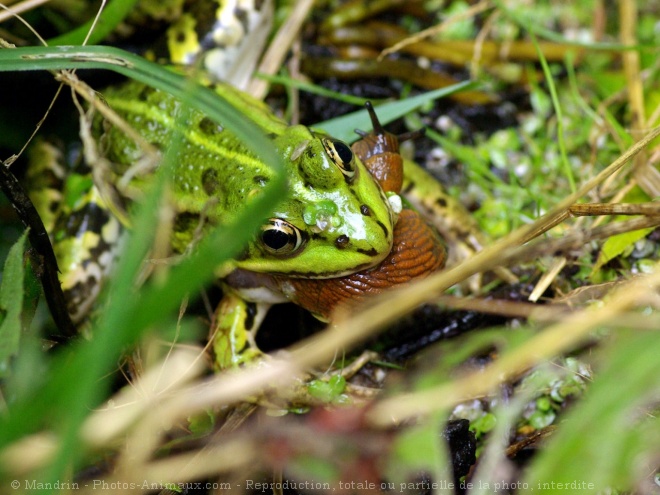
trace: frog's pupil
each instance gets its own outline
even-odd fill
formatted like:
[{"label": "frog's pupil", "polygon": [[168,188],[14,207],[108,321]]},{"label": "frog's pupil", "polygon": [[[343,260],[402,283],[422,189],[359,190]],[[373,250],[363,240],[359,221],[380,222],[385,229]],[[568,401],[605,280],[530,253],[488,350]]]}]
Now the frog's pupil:
[{"label": "frog's pupil", "polygon": [[270,248],[274,250],[279,250],[285,247],[289,242],[289,235],[284,232],[280,230],[270,229],[263,232],[262,237],[264,243]]},{"label": "frog's pupil", "polygon": [[336,151],[339,157],[344,164],[350,164],[353,159],[353,153],[351,149],[345,143],[338,141],[334,143],[335,152]]}]

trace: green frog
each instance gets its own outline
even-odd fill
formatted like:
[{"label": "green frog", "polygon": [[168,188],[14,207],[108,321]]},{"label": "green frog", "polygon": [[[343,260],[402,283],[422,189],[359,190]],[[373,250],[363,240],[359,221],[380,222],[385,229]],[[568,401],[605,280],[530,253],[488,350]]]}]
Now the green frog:
[{"label": "green frog", "polygon": [[[360,157],[371,161],[371,156],[329,136],[303,126],[289,126],[274,116],[262,103],[229,86],[220,84],[215,90],[238,110],[253,120],[270,138],[285,164],[289,192],[271,213],[237,259],[217,271],[226,295],[218,310],[213,344],[218,368],[242,363],[258,352],[253,343],[253,334],[270,304],[295,301],[325,320],[339,303],[381,290],[425,274],[439,267],[444,260],[442,244],[430,230],[422,233],[431,268],[409,260],[416,257],[410,236],[400,235],[394,251],[395,228],[402,210],[400,197],[394,189],[372,174]],[[199,112],[191,112],[183,130],[184,144],[174,168],[169,197],[174,213],[170,250],[175,254],[186,254],[209,228],[230,221],[271,179],[274,173],[230,131]],[[62,274],[61,279],[72,317],[79,323],[85,318],[111,268],[123,218],[112,214],[112,204],[84,171],[66,176],[61,164],[45,174],[38,168],[31,169],[33,183],[51,176],[65,181],[61,193],[49,183],[34,200],[49,221]],[[136,82],[128,82],[102,92],[108,105],[157,150],[168,147],[181,104],[170,95]],[[118,128],[99,117],[95,120],[94,132],[102,154],[112,166],[104,178],[121,194],[120,201],[124,205],[139,199],[153,177],[153,168],[133,174],[133,165],[143,158],[143,149]],[[405,260],[409,276],[390,280],[394,268]],[[52,158],[39,163],[62,162],[53,148],[41,147],[39,152]],[[348,287],[347,297],[336,299],[332,294],[340,293]],[[305,296],[313,292],[320,294],[315,301]],[[417,225],[406,220],[399,229]],[[359,282],[361,290],[353,291],[349,288]]]},{"label": "green frog", "polygon": [[[269,135],[277,151],[284,160],[290,194],[264,222],[259,233],[235,262],[235,267],[250,271],[311,278],[332,278],[372,267],[381,262],[391,249],[393,230],[400,200],[396,194],[386,195],[347,144],[302,126],[288,126],[274,117],[258,102],[225,84],[215,89],[240,112],[249,117]],[[184,253],[199,235],[215,225],[229,222],[271,180],[273,172],[227,129],[198,112],[192,112],[183,130],[185,143],[173,169],[171,197],[175,215],[171,247],[175,253]],[[180,105],[178,101],[164,93],[135,81],[104,91],[105,102],[148,142],[159,149],[165,149],[170,141]],[[143,154],[139,146],[119,129],[97,120],[96,130],[104,156],[114,164],[110,180],[118,183]],[[127,196],[137,197],[149,183],[152,173],[132,177],[126,186]]]}]

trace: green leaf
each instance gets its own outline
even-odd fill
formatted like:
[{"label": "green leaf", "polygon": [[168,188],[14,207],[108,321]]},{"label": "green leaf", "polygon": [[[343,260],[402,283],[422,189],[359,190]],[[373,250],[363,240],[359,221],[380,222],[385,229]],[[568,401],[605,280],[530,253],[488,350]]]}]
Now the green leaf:
[{"label": "green leaf", "polygon": [[27,230],[11,248],[5,263],[0,291],[0,378],[6,377],[9,372],[9,361],[18,351],[22,327],[21,322],[21,312],[23,304],[23,287],[24,275],[23,256],[27,234]]},{"label": "green leaf", "polygon": [[319,379],[311,381],[308,386],[308,391],[311,396],[325,403],[330,403],[336,400],[343,392],[346,386],[346,382],[345,378],[339,375],[335,375],[326,381]]},{"label": "green leaf", "polygon": [[[597,260],[592,269],[591,274],[592,278],[606,263],[620,255],[633,246],[635,242],[647,236],[655,228],[649,228],[623,233],[609,237],[603,244]],[[634,203],[650,201],[650,199],[641,188],[635,187],[622,198],[622,202],[630,203]],[[630,217],[626,216],[617,216],[615,220],[624,221]]]},{"label": "green leaf", "polygon": [[[402,100],[379,105],[376,109],[380,123],[385,124],[401,117],[427,103],[451,94],[476,87],[477,83],[470,81],[466,81],[447,87],[432,91]],[[367,110],[361,110],[317,124],[315,127],[323,130],[337,139],[349,142],[355,140],[355,129],[368,130],[373,128]]]},{"label": "green leaf", "polygon": [[470,424],[470,429],[476,434],[478,438],[491,431],[497,424],[497,418],[494,414],[490,413],[485,413]]},{"label": "green leaf", "polygon": [[563,110],[560,104],[553,76],[546,59],[533,33],[530,33],[532,42],[537,52],[543,71],[546,83],[548,87],[553,105],[554,110],[557,117],[556,122],[557,139],[560,152],[561,162],[564,169],[564,173],[570,185],[571,192],[576,192],[576,185],[574,176],[567,154],[565,140]]},{"label": "green leaf", "polygon": [[655,229],[653,228],[648,228],[620,234],[609,237],[604,243],[597,260],[592,269],[592,275],[599,271],[602,266],[623,253],[637,241],[645,237]]}]

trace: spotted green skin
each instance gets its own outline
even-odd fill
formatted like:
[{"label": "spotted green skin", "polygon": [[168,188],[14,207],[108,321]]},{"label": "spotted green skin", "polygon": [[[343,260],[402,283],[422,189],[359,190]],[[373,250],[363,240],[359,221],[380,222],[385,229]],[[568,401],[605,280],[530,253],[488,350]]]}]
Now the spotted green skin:
[{"label": "spotted green skin", "polygon": [[[285,164],[289,192],[270,215],[264,211],[264,223],[270,218],[282,219],[298,228],[305,242],[295,252],[284,254],[268,252],[257,232],[234,267],[255,272],[309,278],[330,278],[356,272],[377,265],[390,252],[395,215],[380,187],[356,156],[351,165],[357,170],[353,180],[348,180],[326,150],[321,139],[328,138],[303,126],[289,126],[277,119],[258,102],[223,85],[218,91],[238,110],[248,116],[268,134]],[[184,128],[184,146],[177,159],[172,178],[172,201],[176,214],[172,244],[173,251],[182,252],[195,240],[201,224],[203,230],[234,220],[245,204],[258,195],[273,176],[273,172],[260,161],[230,130],[216,124],[201,113],[193,112]],[[172,139],[172,131],[181,105],[167,94],[135,82],[131,82],[103,93],[108,104],[149,142],[164,151]],[[143,155],[142,149],[117,128],[96,122],[104,154],[114,165],[116,181]],[[147,188],[152,174],[132,179],[130,186],[137,191]]]}]

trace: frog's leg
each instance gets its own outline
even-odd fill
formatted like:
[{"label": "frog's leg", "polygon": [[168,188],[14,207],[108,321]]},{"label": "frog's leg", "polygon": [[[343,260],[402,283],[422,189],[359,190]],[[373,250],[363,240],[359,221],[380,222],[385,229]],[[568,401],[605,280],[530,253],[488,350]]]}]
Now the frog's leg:
[{"label": "frog's leg", "polygon": [[451,260],[450,263],[465,259],[483,248],[485,240],[475,220],[461,204],[447,193],[439,182],[424,169],[413,161],[404,160],[404,168],[403,195],[440,233],[455,249],[454,255],[456,259]]},{"label": "frog's leg", "polygon": [[110,214],[93,183],[89,168],[80,163],[72,169],[61,150],[47,141],[37,141],[30,152],[30,168],[25,176],[30,196],[50,234],[60,273],[60,281],[71,319],[77,325],[82,324],[88,316],[114,261],[118,247],[121,230],[119,222]]},{"label": "frog's leg", "polygon": [[67,172],[63,151],[58,146],[37,137],[28,151],[29,166],[26,172],[25,183],[30,199],[37,210],[47,231],[51,233],[60,210],[62,201],[64,184]]},{"label": "frog's leg", "polygon": [[[475,220],[460,202],[446,193],[441,184],[423,168],[411,160],[404,160],[404,176],[402,193],[408,202],[430,222],[453,249],[449,249],[452,256],[449,261],[449,266],[470,257],[482,249],[488,242]],[[499,278],[509,283],[514,283],[518,281],[517,277],[504,267],[498,267],[493,270]]]},{"label": "frog's leg", "polygon": [[92,186],[89,190],[80,196],[67,213],[60,216],[56,221],[52,236],[54,250],[60,270],[60,279],[70,315],[74,323],[80,324],[87,318],[114,264],[119,248],[122,228],[118,220],[110,214],[96,187]]},{"label": "frog's leg", "polygon": [[214,357],[214,367],[219,370],[238,366],[255,360],[262,355],[255,342],[256,333],[271,305],[270,303],[259,303],[249,302],[230,290],[227,290],[216,310],[210,338]]}]

